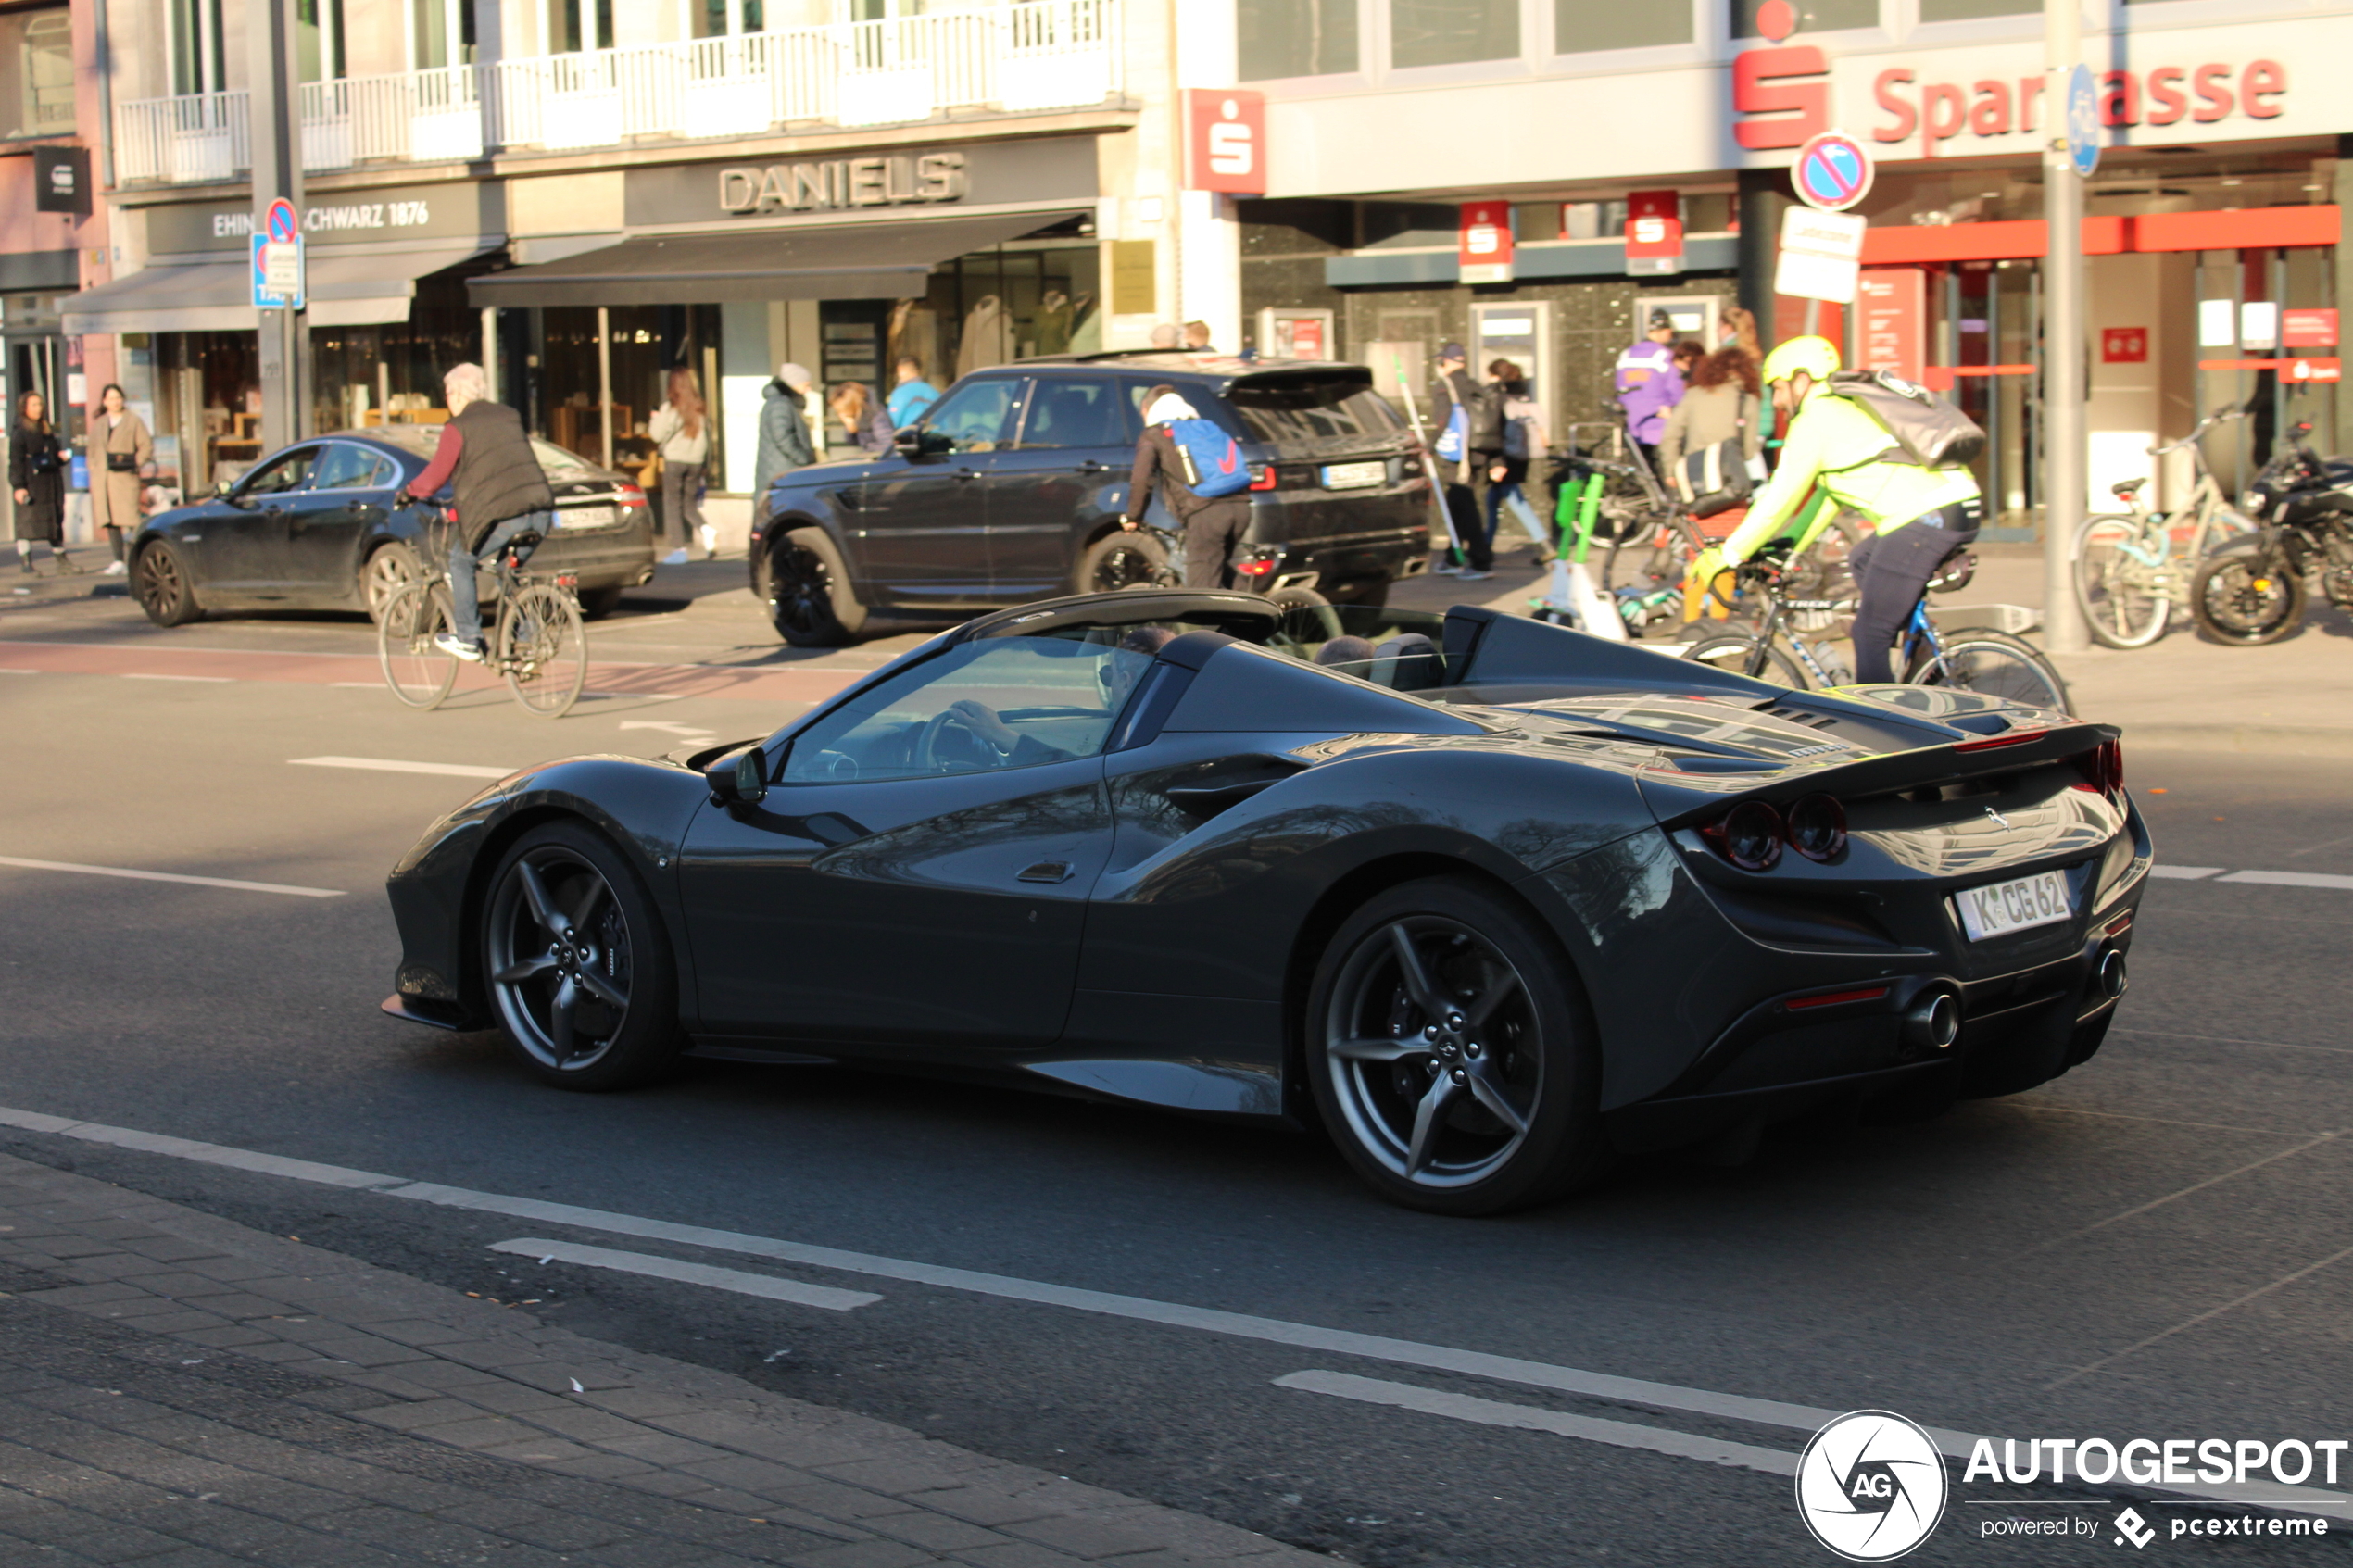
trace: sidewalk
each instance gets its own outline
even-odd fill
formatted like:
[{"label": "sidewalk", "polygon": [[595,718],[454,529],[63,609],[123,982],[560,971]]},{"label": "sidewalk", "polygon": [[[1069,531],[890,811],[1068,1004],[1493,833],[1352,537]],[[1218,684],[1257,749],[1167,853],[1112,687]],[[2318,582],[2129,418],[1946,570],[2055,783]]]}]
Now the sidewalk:
[{"label": "sidewalk", "polygon": [[0,611],[63,601],[100,597],[127,597],[128,576],[104,574],[112,558],[104,544],[69,546],[66,553],[81,572],[63,576],[57,571],[56,557],[44,548],[37,563],[37,572],[29,574],[20,570],[20,550],[12,543],[0,549]]},{"label": "sidewalk", "polygon": [[953,1563],[974,1568],[1303,1567],[1335,1562],[1237,1528],[974,1453],[881,1422],[775,1395],[728,1375],[543,1327],[525,1311],[482,1300],[112,1185],[0,1155],[0,1559],[11,1562],[336,1568],[485,1562],[514,1568],[583,1562],[633,1568],[910,1568]]}]

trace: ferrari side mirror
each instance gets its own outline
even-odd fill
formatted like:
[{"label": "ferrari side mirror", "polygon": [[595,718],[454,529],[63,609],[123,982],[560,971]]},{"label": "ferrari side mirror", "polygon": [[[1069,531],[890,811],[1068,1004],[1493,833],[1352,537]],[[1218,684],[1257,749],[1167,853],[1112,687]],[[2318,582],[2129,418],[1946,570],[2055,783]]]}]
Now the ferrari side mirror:
[{"label": "ferrari side mirror", "polygon": [[763,756],[759,746],[751,746],[724,758],[705,770],[711,804],[724,808],[750,805],[762,800],[768,788],[763,771]]}]

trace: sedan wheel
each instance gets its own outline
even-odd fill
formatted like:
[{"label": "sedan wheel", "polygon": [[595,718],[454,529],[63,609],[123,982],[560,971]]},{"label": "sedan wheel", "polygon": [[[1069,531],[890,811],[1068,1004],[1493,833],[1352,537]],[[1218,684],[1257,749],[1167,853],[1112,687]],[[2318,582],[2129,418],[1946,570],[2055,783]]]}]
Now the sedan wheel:
[{"label": "sedan wheel", "polygon": [[618,851],[593,832],[573,823],[555,823],[534,831],[510,848],[502,862],[482,921],[484,972],[503,1035],[526,1065],[545,1081],[587,1091],[624,1087],[656,1077],[672,1064],[678,1051],[675,975],[657,914]]},{"label": "sedan wheel", "polygon": [[398,591],[422,575],[417,555],[406,545],[392,542],[378,549],[369,558],[363,569],[361,583],[366,609],[371,620],[381,624],[384,608]]},{"label": "sedan wheel", "polygon": [[1309,1073],[1327,1126],[1355,1170],[1395,1201],[1441,1213],[1482,1214],[1523,1207],[1555,1196],[1597,1170],[1601,1142],[1593,1119],[1593,1066],[1583,1007],[1557,947],[1529,915],[1482,887],[1452,880],[1410,884],[1374,898],[1343,925],[1327,952],[1312,1003]]},{"label": "sedan wheel", "polygon": [[132,573],[132,591],[145,614],[156,624],[173,628],[198,619],[202,612],[195,596],[186,565],[171,544],[157,540],[139,553]]}]

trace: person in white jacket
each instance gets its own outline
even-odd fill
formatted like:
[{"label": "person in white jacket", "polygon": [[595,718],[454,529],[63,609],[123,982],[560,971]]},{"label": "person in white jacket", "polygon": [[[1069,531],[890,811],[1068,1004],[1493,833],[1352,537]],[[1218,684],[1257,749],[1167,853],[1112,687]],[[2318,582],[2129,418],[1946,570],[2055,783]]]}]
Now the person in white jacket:
[{"label": "person in white jacket", "polygon": [[710,447],[708,411],[691,370],[681,365],[669,372],[666,399],[650,418],[648,433],[663,459],[661,482],[664,533],[674,544],[662,564],[683,564],[689,559],[688,546],[698,533],[705,559],[715,558],[716,530],[703,519],[700,503]]}]

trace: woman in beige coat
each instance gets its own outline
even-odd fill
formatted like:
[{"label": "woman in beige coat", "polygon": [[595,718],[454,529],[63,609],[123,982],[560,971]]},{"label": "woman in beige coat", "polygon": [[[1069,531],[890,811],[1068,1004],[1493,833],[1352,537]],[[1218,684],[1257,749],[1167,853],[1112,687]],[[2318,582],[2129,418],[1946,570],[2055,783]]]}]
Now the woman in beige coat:
[{"label": "woman in beige coat", "polygon": [[100,409],[91,420],[88,441],[90,497],[93,521],[106,530],[115,558],[106,569],[107,575],[125,574],[125,539],[140,526],[141,470],[154,461],[153,435],[138,416],[128,409],[121,387],[111,383],[103,388]]}]

